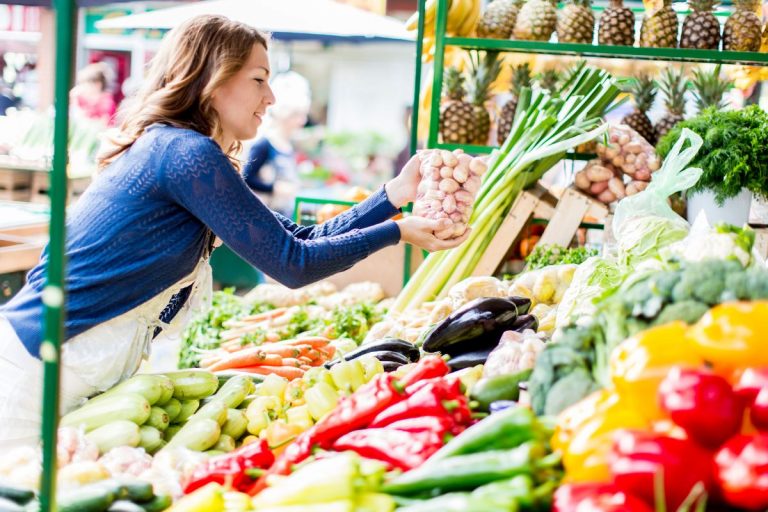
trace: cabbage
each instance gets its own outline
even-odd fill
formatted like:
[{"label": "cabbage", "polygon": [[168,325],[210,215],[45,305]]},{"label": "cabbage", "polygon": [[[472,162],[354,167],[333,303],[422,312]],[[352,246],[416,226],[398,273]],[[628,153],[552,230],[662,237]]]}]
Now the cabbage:
[{"label": "cabbage", "polygon": [[556,328],[560,328],[571,323],[572,319],[585,319],[590,318],[594,315],[596,308],[595,301],[600,298],[609,290],[619,285],[623,279],[618,265],[612,260],[599,257],[591,257],[579,266],[575,272],[573,278],[558,307],[556,321]]},{"label": "cabbage", "polygon": [[688,225],[683,221],[666,217],[654,216],[645,216],[632,219],[626,223],[620,237],[617,241],[618,254],[620,262],[626,267],[633,268],[641,262],[650,258],[658,258],[661,249],[685,238],[688,234]]}]

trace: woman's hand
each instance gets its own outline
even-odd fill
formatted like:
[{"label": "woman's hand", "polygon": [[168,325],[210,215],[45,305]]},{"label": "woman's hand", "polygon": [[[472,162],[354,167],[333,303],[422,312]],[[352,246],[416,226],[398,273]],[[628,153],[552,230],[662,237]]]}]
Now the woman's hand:
[{"label": "woman's hand", "polygon": [[398,176],[390,181],[385,185],[385,189],[388,199],[396,208],[400,208],[416,200],[417,190],[421,178],[420,173],[420,168],[421,162],[418,152],[405,165]]},{"label": "woman's hand", "polygon": [[434,234],[451,226],[452,222],[446,219],[437,220],[429,219],[417,216],[409,216],[396,221],[401,233],[401,241],[408,243],[431,252],[454,248],[462,243],[468,238],[470,232],[470,228],[461,236],[457,238],[446,240],[438,239]]}]

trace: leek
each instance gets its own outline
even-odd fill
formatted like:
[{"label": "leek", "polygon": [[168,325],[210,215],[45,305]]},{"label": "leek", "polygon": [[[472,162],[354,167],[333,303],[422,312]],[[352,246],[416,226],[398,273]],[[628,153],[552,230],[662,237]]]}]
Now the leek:
[{"label": "leek", "polygon": [[607,72],[582,65],[568,82],[558,98],[542,91],[534,92],[526,88],[521,91],[516,116],[508,137],[501,146],[490,155],[489,167],[477,196],[469,224],[472,230],[467,240],[460,246],[451,250],[430,254],[402,290],[391,310],[401,312],[418,307],[424,302],[444,297],[452,286],[471,275],[520,192],[536,182],[572,148],[595,139],[606,131],[607,127],[600,117],[608,110],[618,105],[615,101],[621,91],[618,84]]}]

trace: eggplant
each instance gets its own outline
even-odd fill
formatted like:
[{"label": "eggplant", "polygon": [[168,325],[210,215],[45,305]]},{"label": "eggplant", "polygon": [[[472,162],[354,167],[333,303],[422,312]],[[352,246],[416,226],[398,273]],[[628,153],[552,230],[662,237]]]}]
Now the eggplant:
[{"label": "eggplant", "polygon": [[401,366],[402,368],[403,364],[390,361],[385,361],[381,363],[385,372],[392,372],[398,370]]},{"label": "eggplant", "polygon": [[481,339],[484,349],[486,345],[497,344],[503,332],[511,329],[517,319],[519,308],[526,310],[530,305],[530,301],[515,297],[511,299],[503,298],[482,298],[474,300],[453,313],[437,325],[425,338],[423,345],[423,349],[428,352],[440,352],[452,355],[458,352],[468,352],[468,347],[479,348],[476,344]]},{"label": "eggplant", "polygon": [[355,350],[344,355],[344,360],[349,360],[354,359],[366,353],[382,351],[387,351],[396,352],[403,355],[411,362],[415,362],[419,360],[420,353],[418,348],[414,344],[407,341],[395,338],[385,338],[380,340],[376,340],[366,343]]},{"label": "eggplant", "polygon": [[512,330],[519,332],[521,332],[527,329],[537,330],[539,324],[538,319],[533,315],[524,314],[526,315],[519,316],[513,325]]},{"label": "eggplant", "polygon": [[475,366],[480,364],[484,364],[488,358],[491,352],[496,346],[493,346],[484,348],[463,353],[451,358],[446,362],[453,372],[454,371]]},{"label": "eggplant", "polygon": [[382,362],[386,362],[386,361],[399,363],[400,364],[409,364],[411,361],[404,355],[397,352],[391,351],[377,351],[373,352],[369,352],[363,355],[372,356]]},{"label": "eggplant", "polygon": [[530,309],[532,304],[531,300],[528,298],[516,296],[511,296],[506,299],[512,302],[517,306],[518,310],[518,316],[526,315]]}]

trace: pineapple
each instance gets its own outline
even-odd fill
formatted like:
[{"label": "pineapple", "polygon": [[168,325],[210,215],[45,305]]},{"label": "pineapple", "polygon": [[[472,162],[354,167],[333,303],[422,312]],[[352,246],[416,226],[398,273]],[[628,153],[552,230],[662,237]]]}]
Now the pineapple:
[{"label": "pineapple", "polygon": [[510,91],[512,96],[503,106],[498,119],[497,134],[497,140],[499,144],[502,144],[509,134],[514,120],[520,92],[522,88],[531,86],[531,72],[528,62],[524,64],[512,67],[512,74]]},{"label": "pineapple", "polygon": [[640,37],[640,47],[676,47],[678,34],[678,20],[677,15],[671,5],[671,0],[663,0],[663,7],[657,11],[649,15],[647,11],[641,26]]},{"label": "pineapple", "polygon": [[488,5],[477,25],[476,29],[478,37],[484,38],[507,39],[511,37],[516,21],[522,0],[495,0]]},{"label": "pineapple", "polygon": [[557,36],[559,42],[590,44],[592,43],[595,25],[595,21],[591,6],[591,0],[569,0],[569,2],[559,14],[557,25]]},{"label": "pineapple", "polygon": [[549,69],[538,75],[538,83],[540,88],[548,92],[552,96],[557,95],[559,88],[560,74],[557,70]]},{"label": "pineapple", "polygon": [[528,0],[521,8],[517,18],[514,30],[514,38],[523,40],[548,41],[555,30],[557,22],[557,10],[554,4],[551,0]]},{"label": "pineapple", "polygon": [[664,103],[667,114],[655,125],[656,137],[659,139],[672,129],[676,124],[684,119],[685,101],[684,97],[687,87],[687,83],[683,75],[682,69],[675,71],[671,68],[668,68],[663,71],[659,89],[664,97]]},{"label": "pineapple", "polygon": [[680,48],[707,49],[718,49],[720,42],[720,25],[716,17],[712,12],[718,3],[717,0],[689,0],[693,13],[687,16],[683,24],[680,42]]},{"label": "pineapple", "polygon": [[692,81],[697,108],[700,113],[707,108],[714,107],[718,110],[724,109],[726,104],[723,100],[724,93],[730,89],[733,83],[720,77],[721,65],[719,64],[709,72],[698,69],[694,71],[694,75]]},{"label": "pineapple", "polygon": [[444,143],[468,144],[472,136],[472,122],[473,112],[472,105],[465,100],[464,77],[457,68],[446,68],[444,76],[444,85],[446,89],[446,98],[441,106],[440,113],[439,132]]},{"label": "pineapple", "polygon": [[491,126],[490,114],[485,105],[489,98],[491,84],[495,81],[499,74],[501,65],[497,52],[488,51],[481,61],[477,51],[471,57],[471,64],[470,75],[467,89],[472,111],[471,117],[470,144],[484,145],[488,144]]},{"label": "pineapple", "polygon": [[633,12],[628,8],[624,6],[622,0],[611,0],[610,5],[602,14],[599,21],[598,38],[599,45],[614,45],[633,46],[635,37],[635,29],[634,31],[635,20]]},{"label": "pineapple", "polygon": [[761,44],[761,22],[755,11],[757,10],[759,4],[759,0],[734,0],[736,10],[730,16],[726,22],[723,33],[723,49],[730,51],[750,51],[754,52],[759,51]]},{"label": "pineapple", "polygon": [[656,83],[649,75],[642,75],[637,78],[630,91],[633,96],[636,107],[634,111],[622,119],[622,123],[628,125],[646,139],[650,144],[654,145],[656,141],[656,134],[652,123],[647,114],[653,104],[656,93]]}]

